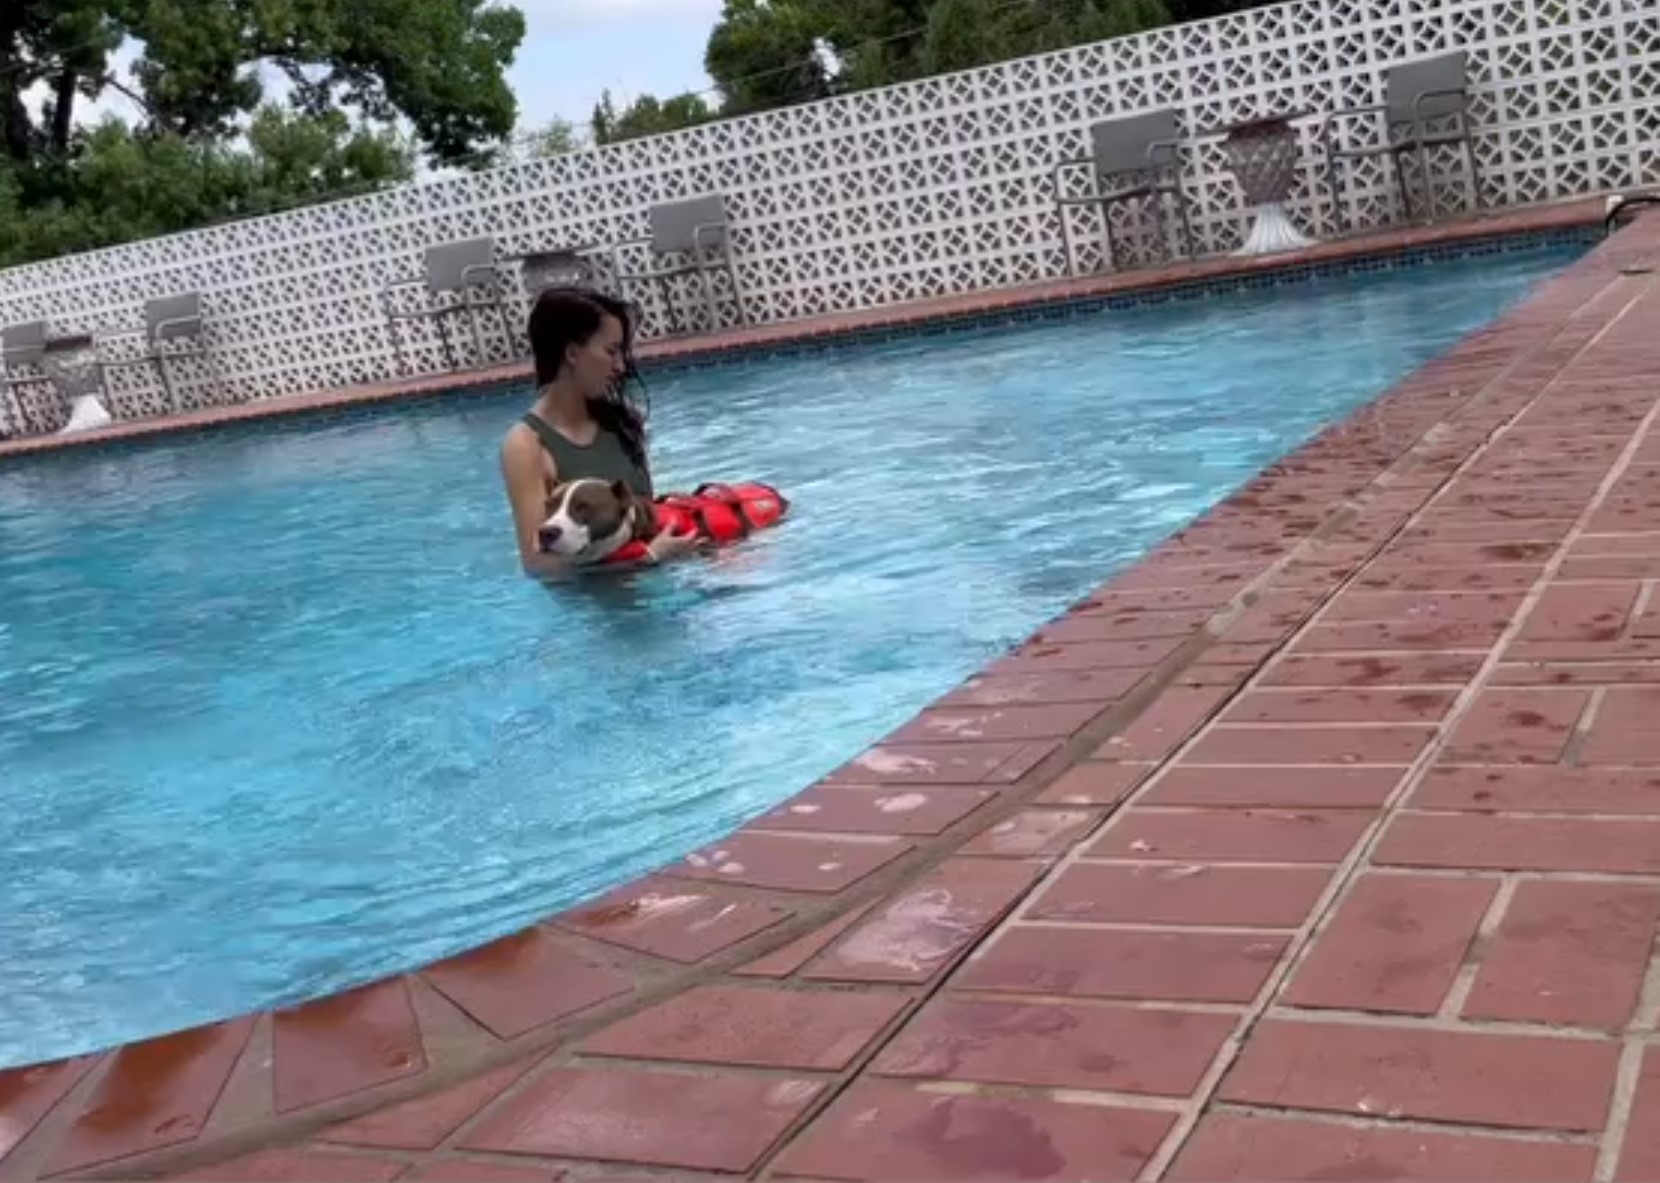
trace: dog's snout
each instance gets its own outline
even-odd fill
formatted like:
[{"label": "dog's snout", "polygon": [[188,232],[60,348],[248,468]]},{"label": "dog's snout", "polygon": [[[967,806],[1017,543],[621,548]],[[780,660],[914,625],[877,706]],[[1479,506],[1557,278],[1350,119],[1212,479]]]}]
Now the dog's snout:
[{"label": "dog's snout", "polygon": [[562,531],[560,527],[551,525],[542,527],[539,532],[539,545],[544,550],[550,550],[556,545],[562,536]]}]

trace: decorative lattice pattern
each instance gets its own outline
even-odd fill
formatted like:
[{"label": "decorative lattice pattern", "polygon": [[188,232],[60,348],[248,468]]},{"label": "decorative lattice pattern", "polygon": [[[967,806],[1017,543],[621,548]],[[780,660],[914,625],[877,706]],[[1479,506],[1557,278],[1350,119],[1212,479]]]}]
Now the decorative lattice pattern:
[{"label": "decorative lattice pattern", "polygon": [[[1462,47],[1470,53],[1484,205],[1515,206],[1660,182],[1660,9],[1650,0],[1294,0],[1274,7],[558,158],[0,272],[0,324],[47,318],[60,332],[139,321],[144,300],[185,290],[204,292],[216,365],[179,374],[183,405],[237,401],[393,378],[398,373],[377,293],[392,281],[416,274],[423,247],[476,235],[495,234],[503,252],[639,238],[652,204],[716,192],[727,194],[746,311],[752,321],[769,322],[1052,278],[1066,273],[1051,180],[1056,162],[1085,154],[1088,125],[1106,117],[1173,104],[1188,136],[1257,113],[1371,104],[1382,100],[1382,71],[1397,61]],[[1198,251],[1221,252],[1241,243],[1250,218],[1219,142],[1195,145],[1186,174]],[[1395,185],[1383,160],[1344,167],[1343,225],[1368,228],[1400,220]],[[1289,207],[1297,223],[1316,236],[1336,231],[1313,121],[1303,124],[1298,180]],[[151,370],[132,368],[112,374],[114,411],[123,419],[164,410],[164,398]],[[1430,160],[1438,212],[1457,212],[1469,195],[1461,150],[1452,146]],[[1123,264],[1158,255],[1128,207],[1119,231]],[[415,366],[437,371],[444,357],[431,327],[406,326]],[[1088,210],[1075,211],[1082,266],[1104,266]],[[486,316],[485,346],[498,361],[523,347]],[[663,304],[643,289],[647,336],[663,330]],[[470,333],[457,323],[456,348],[464,365],[479,360]],[[510,308],[515,337],[526,306]]]}]

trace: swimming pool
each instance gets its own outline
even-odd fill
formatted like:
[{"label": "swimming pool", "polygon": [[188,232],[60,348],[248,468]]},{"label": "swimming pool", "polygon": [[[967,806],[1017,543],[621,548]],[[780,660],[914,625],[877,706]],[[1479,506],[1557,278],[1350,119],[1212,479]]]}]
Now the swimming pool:
[{"label": "swimming pool", "polygon": [[794,498],[793,520],[738,551],[602,589],[544,589],[518,577],[495,467],[499,436],[528,398],[525,390],[403,407],[346,420],[236,430],[0,466],[0,1066],[57,1057],[316,995],[416,966],[505,933],[710,841],[846,760],[1278,457],[1499,311],[1583,248],[1549,247],[1208,299],[662,374],[651,380],[659,483],[670,488],[714,477],[771,479]]}]

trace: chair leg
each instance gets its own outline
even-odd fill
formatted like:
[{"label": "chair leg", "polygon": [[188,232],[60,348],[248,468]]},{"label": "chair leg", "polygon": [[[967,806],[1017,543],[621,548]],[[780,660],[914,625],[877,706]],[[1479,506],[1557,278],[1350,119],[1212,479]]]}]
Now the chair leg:
[{"label": "chair leg", "polygon": [[453,346],[447,326],[446,318],[449,313],[448,308],[440,311],[433,318],[439,333],[448,369],[452,372],[458,369],[458,365]]},{"label": "chair leg", "polygon": [[1417,147],[1417,172],[1419,184],[1419,216],[1427,225],[1435,221],[1435,195],[1430,173],[1430,153],[1428,147],[1420,143]]},{"label": "chair leg", "polygon": [[1469,171],[1472,212],[1478,212],[1483,208],[1480,169],[1472,135],[1466,130],[1463,142]]},{"label": "chair leg", "polygon": [[389,318],[387,324],[387,332],[393,346],[393,350],[399,373],[405,377],[412,376],[412,367],[405,351],[397,319]]},{"label": "chair leg", "polygon": [[22,404],[15,387],[8,379],[5,384],[6,421],[0,431],[0,438],[21,437],[24,433],[25,428]]},{"label": "chair leg", "polygon": [[201,349],[201,353],[208,371],[208,389],[210,393],[210,405],[217,406],[224,405],[226,390],[221,355],[208,343],[204,343]]},{"label": "chair leg", "polygon": [[465,314],[474,339],[477,363],[482,368],[487,362],[487,357],[483,335],[478,316],[479,306],[472,301],[464,299]]},{"label": "chair leg", "polygon": [[719,327],[718,307],[713,289],[710,281],[706,264],[700,261],[697,269],[697,273],[704,300],[704,306],[707,320],[708,328],[711,333],[717,331]]},{"label": "chair leg", "polygon": [[1174,187],[1174,194],[1178,209],[1182,237],[1183,257],[1191,260],[1196,254],[1196,246],[1192,231],[1190,209],[1185,192],[1185,188],[1178,179]]},{"label": "chair leg", "polygon": [[515,336],[508,316],[506,300],[498,296],[494,304],[503,333],[504,346],[508,351],[510,360],[517,352]]},{"label": "chair leg", "polygon": [[725,265],[732,287],[735,309],[739,327],[745,327],[750,323],[742,292],[735,262],[729,254],[725,259]]},{"label": "chair leg", "polygon": [[167,355],[158,347],[154,357],[156,365],[171,414],[177,415],[180,410],[178,394],[175,382],[168,363]]},{"label": "chair leg", "polygon": [[1059,220],[1063,245],[1063,252],[1068,276],[1076,277],[1077,272],[1074,245],[1070,229],[1070,223],[1067,214],[1067,207],[1057,204],[1056,209]]},{"label": "chair leg", "polygon": [[672,280],[668,277],[659,277],[657,282],[664,298],[670,335],[673,335],[684,328],[674,299]]},{"label": "chair leg", "polygon": [[1404,164],[1404,153],[1396,152],[1389,155],[1390,164],[1395,173],[1396,183],[1402,206],[1402,222],[1411,222],[1415,215],[1408,181]]},{"label": "chair leg", "polygon": [[1337,159],[1328,153],[1326,164],[1326,173],[1327,189],[1331,200],[1333,225],[1334,230],[1339,237],[1346,232],[1348,223],[1344,214]]},{"label": "chair leg", "polygon": [[1111,203],[1104,202],[1099,205],[1103,226],[1103,236],[1107,266],[1111,270],[1117,270],[1115,247],[1111,219]]},{"label": "chair leg", "polygon": [[[20,419],[26,434],[33,435],[39,432],[38,418],[35,411],[38,406],[38,400],[26,400],[22,394],[18,395],[20,411]],[[31,385],[41,385],[41,380],[31,380]]]},{"label": "chair leg", "polygon": [[1159,254],[1168,262],[1173,261],[1166,207],[1165,194],[1156,189],[1147,197],[1147,203],[1152,206],[1155,231],[1159,247]]}]

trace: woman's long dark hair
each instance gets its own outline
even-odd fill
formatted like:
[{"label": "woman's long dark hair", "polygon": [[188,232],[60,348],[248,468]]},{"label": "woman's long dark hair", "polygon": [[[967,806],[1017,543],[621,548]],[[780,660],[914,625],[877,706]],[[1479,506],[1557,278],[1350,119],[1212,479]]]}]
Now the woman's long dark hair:
[{"label": "woman's long dark hair", "polygon": [[[642,469],[647,468],[647,422],[650,401],[644,395],[633,352],[637,312],[632,304],[600,292],[579,288],[551,288],[541,293],[530,314],[528,330],[538,386],[544,386],[557,379],[569,346],[586,344],[601,328],[605,315],[617,319],[622,328],[623,375],[604,396],[588,398],[588,410],[599,427],[617,437],[629,459]],[[630,387],[639,387],[642,395],[635,397]]]}]

